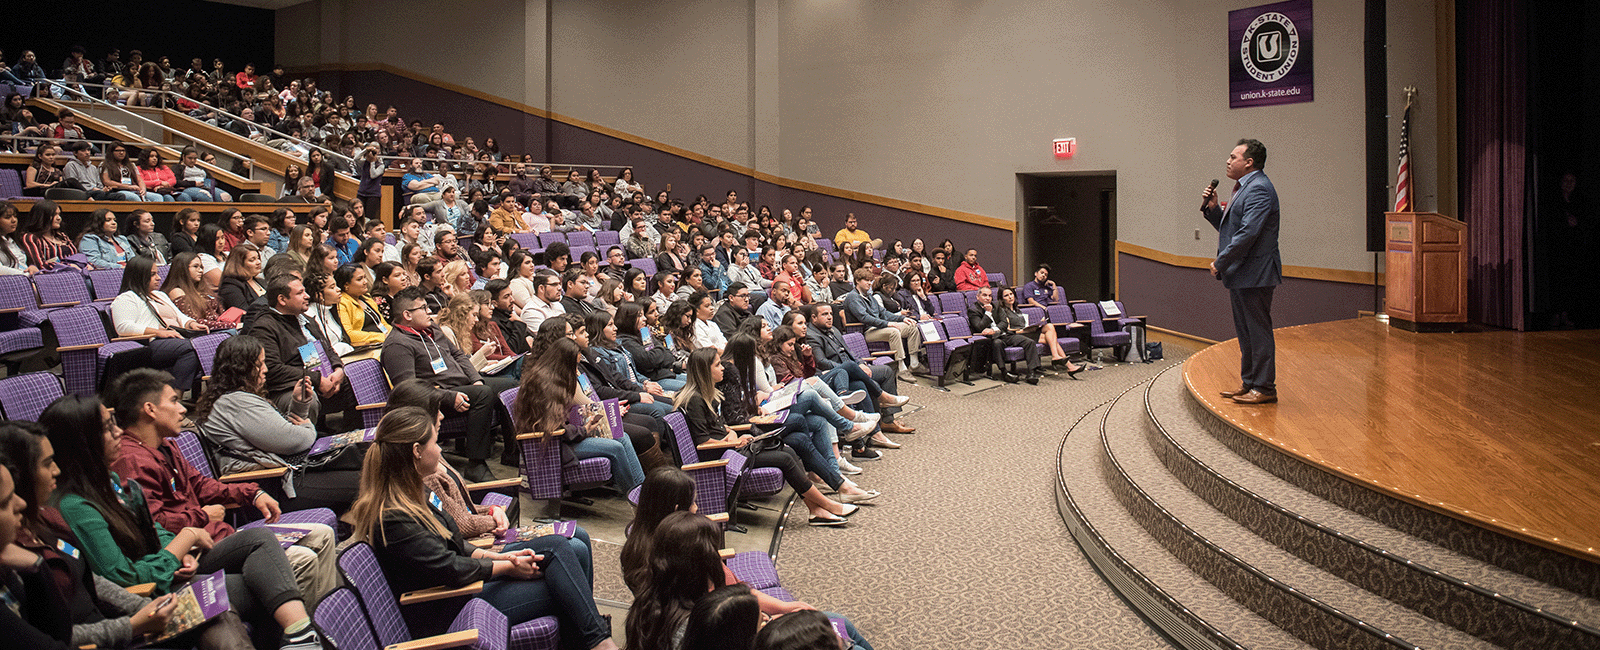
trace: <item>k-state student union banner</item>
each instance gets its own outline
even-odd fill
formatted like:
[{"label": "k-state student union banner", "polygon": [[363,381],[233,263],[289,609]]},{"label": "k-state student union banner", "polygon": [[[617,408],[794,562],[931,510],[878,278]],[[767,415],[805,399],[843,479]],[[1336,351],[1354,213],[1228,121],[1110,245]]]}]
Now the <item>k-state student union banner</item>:
[{"label": "k-state student union banner", "polygon": [[1282,2],[1229,12],[1229,52],[1230,108],[1283,104],[1313,101],[1312,30],[1312,0],[1290,0]]}]

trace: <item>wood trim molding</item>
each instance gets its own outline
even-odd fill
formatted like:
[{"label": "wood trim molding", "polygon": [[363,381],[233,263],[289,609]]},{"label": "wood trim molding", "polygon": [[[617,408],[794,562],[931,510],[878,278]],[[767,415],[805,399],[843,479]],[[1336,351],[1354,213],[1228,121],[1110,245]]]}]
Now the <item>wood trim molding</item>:
[{"label": "wood trim molding", "polygon": [[293,69],[291,74],[304,74],[320,72],[384,72],[434,86],[531,115],[559,122],[746,176],[783,187],[907,211],[1008,231],[1015,237],[1017,226],[1016,221],[932,206],[776,176],[664,143],[469,88],[381,62],[358,62],[320,65]]},{"label": "wood trim molding", "polygon": [[1217,341],[1178,331],[1150,325],[1145,325],[1147,331],[1155,333],[1159,337],[1163,336],[1195,342],[1208,346],[1216,344]]},{"label": "wood trim molding", "polygon": [[[1373,272],[1301,266],[1283,265],[1283,276],[1293,278],[1367,285],[1372,285],[1374,277]],[[1116,252],[1175,266],[1188,268],[1209,269],[1212,258],[1188,256],[1175,254],[1118,240],[1116,244]],[[1384,281],[1384,274],[1378,274],[1377,279],[1380,286]],[[1120,281],[1120,267],[1118,271]]]}]

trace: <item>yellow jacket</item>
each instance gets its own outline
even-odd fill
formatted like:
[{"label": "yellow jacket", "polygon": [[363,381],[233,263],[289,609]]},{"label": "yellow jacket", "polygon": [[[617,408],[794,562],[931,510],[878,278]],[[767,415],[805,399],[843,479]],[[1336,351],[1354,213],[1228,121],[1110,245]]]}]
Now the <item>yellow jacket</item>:
[{"label": "yellow jacket", "polygon": [[337,310],[339,319],[351,344],[357,347],[382,344],[389,330],[389,326],[376,302],[369,296],[358,299],[347,293],[341,294]]}]

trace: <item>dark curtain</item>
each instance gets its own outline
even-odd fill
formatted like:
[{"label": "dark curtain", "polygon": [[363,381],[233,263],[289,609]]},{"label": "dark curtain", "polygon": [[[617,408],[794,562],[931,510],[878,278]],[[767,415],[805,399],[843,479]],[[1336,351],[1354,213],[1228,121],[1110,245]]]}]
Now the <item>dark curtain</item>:
[{"label": "dark curtain", "polygon": [[1469,230],[1470,255],[1468,293],[1470,319],[1490,325],[1518,330],[1526,329],[1525,235],[1527,223],[1528,154],[1527,145],[1528,61],[1525,9],[1521,0],[1460,0],[1457,15],[1461,212]]}]

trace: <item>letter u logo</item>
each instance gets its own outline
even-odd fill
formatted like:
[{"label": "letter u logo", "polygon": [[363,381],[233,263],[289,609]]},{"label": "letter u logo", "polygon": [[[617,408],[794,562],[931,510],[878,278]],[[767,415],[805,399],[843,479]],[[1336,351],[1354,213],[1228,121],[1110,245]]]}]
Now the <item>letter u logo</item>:
[{"label": "letter u logo", "polygon": [[1277,32],[1264,33],[1257,37],[1257,46],[1258,60],[1263,61],[1274,61],[1279,59],[1282,55],[1282,44],[1281,42],[1282,34]]}]

